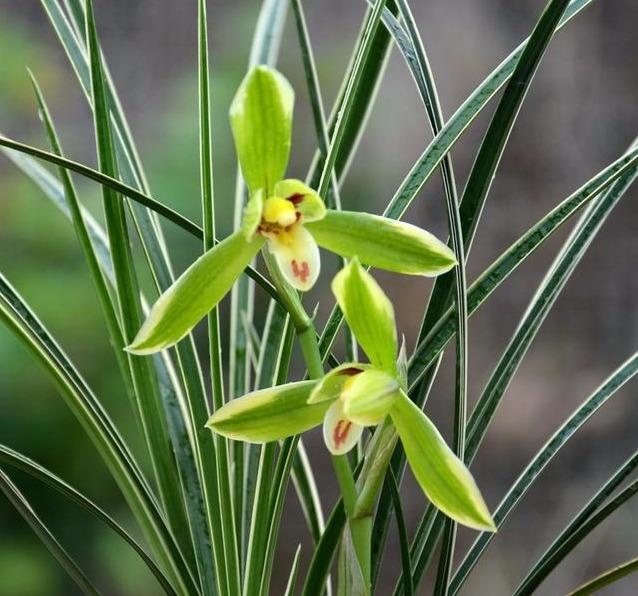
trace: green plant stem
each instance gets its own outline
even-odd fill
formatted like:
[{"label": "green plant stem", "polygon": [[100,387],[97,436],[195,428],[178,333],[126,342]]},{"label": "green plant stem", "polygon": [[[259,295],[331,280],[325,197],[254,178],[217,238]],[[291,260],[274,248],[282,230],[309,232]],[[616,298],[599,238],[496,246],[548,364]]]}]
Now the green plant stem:
[{"label": "green plant stem", "polygon": [[[343,455],[332,455],[332,462],[336,477],[339,485],[351,532],[354,547],[366,585],[370,586],[371,550],[371,534],[372,524],[371,513],[359,516],[355,514],[358,497],[357,489],[353,475],[347,456]],[[305,327],[301,331],[297,328],[298,337],[310,379],[317,379],[323,376],[324,372],[322,360],[314,324],[305,312],[299,300],[294,311],[290,313],[293,322],[305,319]],[[275,284],[278,288],[278,283],[276,279]]]},{"label": "green plant stem", "polygon": [[[324,374],[324,369],[314,324],[306,312],[297,293],[283,279],[273,258],[266,248],[263,252],[265,261],[271,274],[272,279],[293,322],[308,371],[308,376],[312,379],[320,379]],[[367,585],[369,585],[370,571],[370,554],[371,518],[366,516],[355,518],[354,514],[358,495],[356,486],[350,466],[345,456],[333,456],[332,460],[350,525],[354,547]]]}]

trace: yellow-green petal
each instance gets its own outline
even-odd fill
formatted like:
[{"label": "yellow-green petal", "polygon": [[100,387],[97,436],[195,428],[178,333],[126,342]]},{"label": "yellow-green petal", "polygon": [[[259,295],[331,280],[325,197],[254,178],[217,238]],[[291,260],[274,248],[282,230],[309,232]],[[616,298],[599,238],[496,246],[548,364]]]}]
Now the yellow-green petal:
[{"label": "yellow-green petal", "polygon": [[279,386],[250,393],[229,402],[210,417],[207,426],[215,432],[229,438],[254,443],[264,443],[282,439],[305,431],[320,424],[330,404],[324,403],[311,405],[306,402],[317,381],[304,381]]},{"label": "yellow-green petal", "polygon": [[247,242],[241,230],[236,232],[218,244],[195,261],[154,304],[146,320],[133,341],[126,349],[133,354],[150,354],[175,344],[187,334],[228,292],[237,278],[258,252],[264,241],[258,236]]},{"label": "yellow-green petal", "polygon": [[314,190],[299,180],[293,179],[280,180],[275,186],[274,191],[275,196],[281,197],[293,202],[297,211],[302,215],[302,222],[317,221],[325,217],[326,211],[324,202]]},{"label": "yellow-green petal", "polygon": [[244,208],[242,216],[241,227],[244,237],[248,240],[252,239],[259,226],[261,221],[264,203],[264,193],[262,188],[253,193]]},{"label": "yellow-green petal", "polygon": [[330,402],[335,400],[340,397],[344,384],[354,376],[360,374],[361,372],[370,368],[368,364],[352,363],[344,363],[329,372],[318,382],[309,396],[308,403],[318,403],[326,401]]},{"label": "yellow-green petal", "polygon": [[371,426],[378,424],[388,415],[399,394],[399,384],[397,379],[383,371],[375,368],[371,368],[353,377],[344,386],[340,398],[343,403],[343,412],[348,419],[360,425]]}]

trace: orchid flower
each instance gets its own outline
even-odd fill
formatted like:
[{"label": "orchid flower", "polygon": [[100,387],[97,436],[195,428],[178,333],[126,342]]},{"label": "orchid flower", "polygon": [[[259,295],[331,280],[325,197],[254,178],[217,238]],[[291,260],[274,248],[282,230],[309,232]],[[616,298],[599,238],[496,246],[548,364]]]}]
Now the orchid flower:
[{"label": "orchid flower", "polygon": [[149,354],[173,345],[181,339],[225,296],[244,269],[264,246],[272,254],[282,279],[297,290],[307,291],[315,284],[320,272],[319,245],[348,259],[356,256],[367,265],[406,274],[432,276],[446,272],[456,264],[453,251],[430,233],[412,225],[371,214],[327,209],[319,195],[300,180],[283,178],[288,165],[291,141],[294,94],[290,85],[280,73],[266,66],[256,66],[244,79],[231,105],[230,119],[241,170],[249,193],[241,224],[241,228],[198,258],[157,301],[128,350],[136,354]]},{"label": "orchid flower", "polygon": [[332,454],[339,455],[346,453],[357,443],[365,427],[377,425],[389,418],[402,442],[409,463],[416,479],[426,495],[436,507],[458,522],[479,530],[494,530],[493,520],[476,484],[468,469],[448,446],[434,425],[406,394],[407,370],[405,350],[399,350],[392,304],[372,276],[354,259],[336,275],[331,286],[349,326],[370,363],[348,363],[335,368],[318,381],[301,381],[250,393],[223,406],[209,419],[208,426],[215,432],[232,439],[261,443],[283,439],[322,424],[325,445]]}]

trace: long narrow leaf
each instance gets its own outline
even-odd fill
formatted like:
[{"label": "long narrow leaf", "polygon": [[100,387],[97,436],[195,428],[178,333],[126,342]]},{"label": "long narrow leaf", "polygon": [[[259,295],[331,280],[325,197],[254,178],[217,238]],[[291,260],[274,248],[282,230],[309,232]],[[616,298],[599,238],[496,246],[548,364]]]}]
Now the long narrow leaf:
[{"label": "long narrow leaf", "polygon": [[[194,540],[195,547],[202,550],[197,562],[201,568],[203,593],[208,594],[213,588],[213,582],[216,576],[218,593],[239,594],[240,576],[239,552],[228,480],[228,462],[225,439],[216,440],[205,427],[206,418],[209,413],[204,395],[196,404],[191,404],[191,420],[196,429],[195,434],[208,527],[205,539]],[[215,244],[215,205],[213,183],[212,140],[208,46],[207,0],[198,0],[198,64],[200,177],[203,229],[203,251],[209,251]],[[223,376],[221,358],[221,344],[218,307],[215,307],[208,315],[208,328],[211,386],[213,401],[216,405],[223,403]],[[212,557],[215,562],[215,573],[211,570]],[[212,545],[213,557],[208,553],[210,543]]]},{"label": "long narrow leaf", "polygon": [[109,527],[128,543],[139,556],[146,566],[156,578],[164,591],[170,595],[177,595],[166,577],[153,560],[131,535],[107,513],[84,495],[53,473],[36,462],[4,445],[0,445],[0,461],[21,470],[52,487],[68,499],[85,509]]},{"label": "long narrow leaf", "polygon": [[[490,378],[479,400],[469,423],[467,453],[469,458],[473,458],[502,398],[511,380],[541,325],[557,298],[609,215],[638,175],[638,168],[633,168],[621,177],[610,189],[589,205],[587,209],[559,252],[529,305],[527,310]],[[637,141],[629,150],[636,149]]]},{"label": "long narrow leaf", "polygon": [[[131,374],[126,356],[123,350],[125,343],[115,306],[108,289],[107,282],[94,250],[75,189],[68,171],[59,166],[59,176],[62,182],[65,202],[79,242],[91,274],[105,317],[111,340],[116,353],[116,357],[131,399],[134,400]],[[41,116],[47,132],[52,150],[55,154],[62,155],[62,149],[47,105],[36,79],[31,75],[33,85]]]},{"label": "long narrow leaf", "polygon": [[193,589],[192,581],[173,536],[164,521],[147,484],[119,433],[100,404],[69,359],[59,347],[34,313],[0,273],[0,319],[50,376],[70,409],[77,418],[105,462],[156,554],[165,565],[173,583],[182,595]]},{"label": "long narrow leaf", "polygon": [[[406,211],[423,186],[465,130],[487,104],[498,92],[511,76],[514,69],[528,40],[525,40],[482,82],[454,113],[431,142],[409,172],[384,211],[384,216],[400,219]],[[331,347],[342,320],[340,311],[335,308],[331,313],[325,328],[321,335],[321,349],[323,354]],[[561,28],[594,0],[572,0],[559,24]]]},{"label": "long narrow leaf", "polygon": [[[0,135],[0,145],[35,157],[78,173],[130,198],[134,201],[148,207],[157,213],[165,217],[198,239],[203,240],[203,232],[201,228],[191,221],[142,192],[120,181],[86,166]],[[253,279],[272,297],[277,300],[279,299],[278,293],[271,283],[258,272],[251,267],[246,267],[246,273]]]},{"label": "long narrow leaf", "polygon": [[[390,34],[382,27],[377,27],[370,44],[370,49],[362,64],[361,84],[353,91],[354,95],[348,118],[343,122],[344,133],[335,158],[334,168],[337,179],[341,181],[354,154],[375,100],[376,94],[386,67],[392,45]],[[357,48],[354,49],[348,69],[348,74],[344,77],[340,91],[333,107],[328,128],[329,136],[333,135],[337,120],[342,110],[349,77],[354,68],[357,57]],[[307,178],[312,188],[317,188],[324,168],[325,158],[321,151],[317,151]],[[387,0],[386,5],[392,14],[396,14],[396,5],[394,0]],[[358,39],[364,34],[369,18],[363,22]],[[324,199],[327,203],[332,204],[332,198],[327,194]],[[369,9],[369,17],[373,9]]]},{"label": "long narrow leaf", "polygon": [[[269,530],[272,522],[271,511],[271,491],[276,490],[279,483],[273,481],[276,450],[276,443],[268,443],[260,447],[260,456],[252,502],[252,511],[251,522],[247,545],[246,570],[244,581],[244,594],[260,594],[266,568]],[[261,362],[258,380],[260,389],[281,383],[280,375],[284,375],[288,368],[293,330],[289,316],[283,310],[275,306],[264,338],[265,346],[270,346],[267,352],[263,352],[264,358]]]},{"label": "long narrow leaf", "polygon": [[[638,480],[634,480],[615,497],[598,511],[588,519],[571,534],[564,544],[561,549],[557,550],[552,558],[548,563],[547,570],[549,572],[585,538],[610,515],[631,498],[638,494]],[[527,594],[531,594],[531,590],[526,590],[520,593]]]},{"label": "long narrow leaf", "polygon": [[638,571],[638,558],[634,558],[610,570],[587,582],[571,592],[568,596],[585,596],[599,592],[603,588],[629,575]]},{"label": "long narrow leaf", "polygon": [[[170,435],[159,391],[159,386],[151,359],[129,356],[130,365],[140,418],[161,499],[170,524],[187,559],[192,560],[193,552],[188,530],[185,505],[180,488],[181,481],[172,450],[173,439]],[[137,277],[134,266],[123,201],[112,189],[103,186],[103,203],[109,241],[114,268],[120,315],[125,342],[129,344],[135,336],[142,322],[142,314]],[[100,52],[93,14],[92,1],[86,0],[86,26],[89,49],[91,77],[91,91],[99,168],[114,179],[118,176],[102,69]]]},{"label": "long narrow leaf", "polygon": [[[603,405],[626,383],[638,373],[638,352],[622,365],[569,417],[531,461],[507,493],[494,513],[494,520],[498,528],[502,525],[509,514],[539,475],[565,444],[599,408]],[[451,582],[451,594],[455,594],[464,582],[493,538],[494,534],[482,533],[474,543],[462,561]]]},{"label": "long narrow leaf", "polygon": [[572,538],[578,531],[596,512],[616,489],[638,466],[638,453],[635,453],[612,475],[578,514],[556,538],[535,564],[519,585],[514,594],[518,595],[532,592],[555,567],[569,550]]},{"label": "long narrow leaf", "polygon": [[[36,184],[69,221],[73,222],[73,217],[67,200],[63,186],[57,178],[32,157],[24,153],[2,147],[2,152],[31,180]],[[80,205],[81,214],[93,247],[94,252],[104,276],[108,279],[110,284],[114,285],[114,278],[106,234],[101,226],[89,212],[84,207]]]},{"label": "long narrow leaf", "polygon": [[287,584],[284,592],[284,596],[293,596],[295,589],[296,581],[298,573],[299,561],[300,561],[301,545],[298,545],[295,554],[289,575]]},{"label": "long narrow leaf", "polygon": [[99,596],[99,592],[93,585],[77,563],[58,541],[47,527],[45,523],[40,519],[27,500],[5,472],[0,468],[0,489],[6,496],[44,544],[84,594]]},{"label": "long narrow leaf", "polygon": [[[638,162],[638,152],[634,149],[616,160],[575,192],[560,203],[526,232],[508,249],[497,258],[477,279],[468,289],[468,305],[470,316],[511,273],[573,214],[584,205],[634,168]],[[453,309],[449,309],[436,323],[425,338],[416,348],[410,360],[409,373],[409,388],[412,392],[427,370],[431,366],[454,333]]]},{"label": "long narrow leaf", "polygon": [[[468,425],[468,438],[466,446],[466,456],[468,461],[472,461],[508,385],[512,377],[545,318],[565,284],[608,215],[638,174],[638,169],[634,167],[623,174],[615,184],[590,206],[573,232],[569,237],[533,299],[525,315],[496,368],[479,400]],[[416,572],[418,576],[424,571],[426,562],[431,557],[432,541],[436,541],[436,534],[433,530],[426,535],[418,532],[413,551],[417,557]],[[425,527],[432,523],[432,516],[437,515],[430,506],[419,527]],[[436,530],[440,530],[440,524],[436,523]]]},{"label": "long narrow leaf", "polygon": [[325,196],[329,188],[338,154],[347,129],[346,124],[356,102],[356,93],[364,76],[366,59],[370,54],[374,45],[375,35],[386,0],[377,0],[367,20],[362,33],[358,41],[358,47],[351,71],[348,77],[340,107],[330,139],[330,144],[324,161],[317,192],[321,196]]},{"label": "long narrow leaf", "polygon": [[392,500],[396,518],[399,537],[402,567],[403,579],[402,587],[404,596],[411,596],[413,593],[412,576],[410,555],[409,540],[397,482],[393,472],[390,469],[388,474],[392,496]]}]

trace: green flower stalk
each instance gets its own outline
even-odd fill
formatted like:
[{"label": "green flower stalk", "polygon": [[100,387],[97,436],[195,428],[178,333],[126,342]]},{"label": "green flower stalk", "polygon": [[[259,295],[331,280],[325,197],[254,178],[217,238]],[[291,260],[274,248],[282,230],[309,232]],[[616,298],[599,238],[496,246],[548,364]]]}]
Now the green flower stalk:
[{"label": "green flower stalk", "polygon": [[435,506],[457,522],[480,531],[494,531],[495,527],[491,515],[469,470],[448,446],[432,422],[406,395],[405,369],[399,352],[393,306],[372,276],[354,259],[333,279],[332,288],[349,326],[370,362],[345,364],[334,369],[318,381],[296,382],[248,394],[225,405],[210,418],[208,425],[215,432],[233,439],[259,443],[279,440],[305,431],[322,424],[325,444],[333,455],[345,454],[356,444],[365,427],[374,426],[389,418],[396,429],[415,477],[426,495]]},{"label": "green flower stalk", "polygon": [[247,74],[230,106],[230,119],[238,157],[250,197],[244,211],[241,228],[196,260],[156,302],[128,350],[136,354],[150,354],[177,343],[226,295],[239,275],[265,245],[272,254],[283,279],[297,290],[308,291],[315,284],[320,272],[319,246],[347,258],[357,257],[367,265],[405,274],[435,276],[450,270],[456,263],[453,252],[433,235],[413,225],[366,213],[328,210],[319,195],[301,181],[284,177],[289,161],[294,101],[294,93],[289,83],[280,73],[266,66],[257,66]]}]

